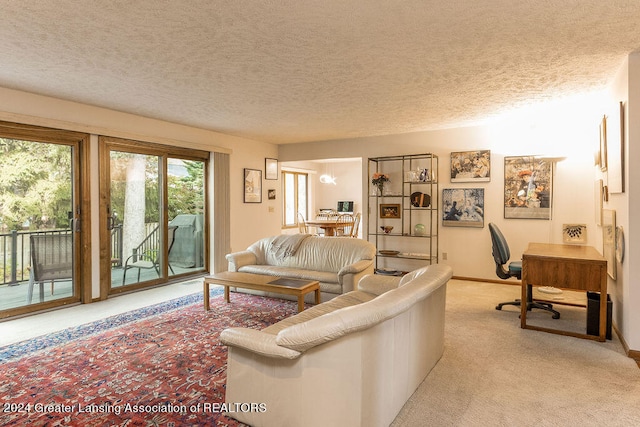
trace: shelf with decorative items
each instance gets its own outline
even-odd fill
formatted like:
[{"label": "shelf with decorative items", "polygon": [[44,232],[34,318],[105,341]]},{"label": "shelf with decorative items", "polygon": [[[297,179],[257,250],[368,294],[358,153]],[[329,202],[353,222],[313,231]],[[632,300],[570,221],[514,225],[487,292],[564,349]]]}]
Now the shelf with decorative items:
[{"label": "shelf with decorative items", "polygon": [[368,176],[371,177],[368,195],[368,240],[375,244],[377,251],[375,267],[378,274],[400,275],[426,264],[434,264],[438,262],[438,225],[439,221],[438,208],[438,157],[430,153],[424,154],[377,157],[368,159]]}]

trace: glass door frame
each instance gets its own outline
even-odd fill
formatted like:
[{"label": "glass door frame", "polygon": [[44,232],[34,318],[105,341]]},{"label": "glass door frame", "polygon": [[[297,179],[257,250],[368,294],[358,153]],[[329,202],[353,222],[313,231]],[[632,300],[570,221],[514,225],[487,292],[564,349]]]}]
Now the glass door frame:
[{"label": "glass door frame", "polygon": [[[168,246],[168,220],[167,216],[168,196],[167,180],[168,166],[168,159],[177,157],[186,160],[202,161],[204,165],[204,245],[203,249],[204,263],[204,271],[208,271],[208,226],[207,217],[208,195],[208,172],[210,153],[205,151],[118,138],[114,137],[99,136],[99,154],[100,172],[99,176],[100,198],[99,224],[100,248],[100,300],[106,299],[111,295],[147,288],[175,281],[185,275],[169,275],[169,268],[167,260]],[[108,229],[111,185],[110,172],[110,151],[116,151],[155,156],[160,157],[159,180],[161,205],[159,222],[162,226],[161,235],[162,258],[160,275],[158,279],[138,283],[115,288],[111,287],[111,260],[110,233]]]},{"label": "glass door frame", "polygon": [[72,196],[72,204],[73,218],[71,223],[73,239],[73,293],[71,297],[56,299],[51,301],[27,305],[7,310],[1,314],[0,318],[12,317],[63,306],[76,303],[90,303],[92,299],[90,247],[91,249],[90,192],[90,143],[90,135],[85,133],[0,121],[0,136],[6,138],[70,146],[72,155],[71,164]]}]

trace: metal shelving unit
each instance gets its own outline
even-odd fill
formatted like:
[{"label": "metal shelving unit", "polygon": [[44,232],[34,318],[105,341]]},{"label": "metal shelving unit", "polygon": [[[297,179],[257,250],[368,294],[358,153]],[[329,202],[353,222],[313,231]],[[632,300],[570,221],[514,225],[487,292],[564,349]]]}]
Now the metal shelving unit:
[{"label": "metal shelving unit", "polygon": [[[370,242],[374,243],[378,250],[375,263],[376,273],[399,275],[422,266],[438,263],[438,226],[439,222],[438,158],[435,154],[424,154],[378,157],[368,159],[368,175],[369,179],[367,235]],[[370,182],[374,173],[383,173],[389,175],[390,181],[385,184],[384,192],[379,194],[377,187]],[[394,227],[390,232],[383,231],[382,227]]]}]

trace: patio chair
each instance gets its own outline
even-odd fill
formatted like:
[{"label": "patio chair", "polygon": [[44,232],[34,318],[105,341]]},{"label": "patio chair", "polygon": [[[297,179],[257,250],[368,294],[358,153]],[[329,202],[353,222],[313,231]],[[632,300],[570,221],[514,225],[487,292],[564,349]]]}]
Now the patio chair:
[{"label": "patio chair", "polygon": [[60,280],[71,280],[73,277],[73,235],[69,233],[67,234],[35,234],[30,236],[31,263],[28,290],[27,303],[31,305],[33,297],[33,291],[36,284],[39,284],[39,302],[44,302],[44,286],[45,282],[51,282],[51,291],[53,295],[54,282]]},{"label": "patio chair", "polygon": [[[126,282],[126,275],[128,270],[134,268],[138,268],[137,282],[140,282],[141,272],[143,270],[149,270],[154,269],[160,278],[160,250],[151,250],[139,253],[135,253],[129,256],[126,260],[123,269],[123,274],[122,285],[124,286]],[[175,240],[175,229],[178,227],[168,227],[168,254],[169,256]],[[175,273],[171,265],[168,261],[168,255],[167,260],[169,268],[174,275]]]}]

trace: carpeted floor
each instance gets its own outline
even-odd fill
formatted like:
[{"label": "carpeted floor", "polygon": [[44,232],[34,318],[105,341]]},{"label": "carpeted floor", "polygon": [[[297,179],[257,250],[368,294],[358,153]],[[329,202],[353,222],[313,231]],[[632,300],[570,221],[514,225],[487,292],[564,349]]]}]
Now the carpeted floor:
[{"label": "carpeted floor", "polygon": [[[634,361],[625,355],[622,345],[614,333],[613,339],[604,343],[543,332],[521,329],[517,309],[494,310],[497,303],[519,298],[520,287],[514,286],[453,280],[448,284],[444,356],[402,409],[392,427],[420,426],[640,426],[640,371]],[[560,321],[551,319],[550,313],[535,311],[527,316],[528,322],[547,327],[559,327],[586,333],[586,309],[556,305],[561,314]]]},{"label": "carpeted floor", "polygon": [[0,349],[3,362],[0,368],[0,425],[80,425],[87,426],[206,425],[237,426],[237,422],[223,416],[213,404],[224,402],[226,371],[226,347],[219,343],[218,336],[222,329],[233,326],[242,326],[261,329],[297,312],[297,302],[237,294],[232,295],[232,304],[225,304],[219,288],[212,297],[212,311],[203,311],[202,295],[198,294],[110,318]]},{"label": "carpeted floor", "polygon": [[[196,425],[238,426],[237,422],[213,411],[213,403],[224,402],[226,348],[217,342],[220,329],[231,326],[263,327],[296,313],[296,302],[237,294],[232,294],[232,304],[224,304],[218,288],[212,302],[215,308],[209,312],[203,311],[201,294],[193,295],[0,349],[0,426],[11,425],[171,426]],[[605,343],[521,329],[516,308],[495,311],[496,303],[520,297],[518,286],[451,280],[448,286],[446,318],[445,351],[443,357],[400,412],[391,427],[440,426],[640,426],[640,371],[633,360],[626,356],[617,337]],[[548,313],[534,312],[527,318],[541,326],[559,326],[581,332],[586,328],[585,309],[557,306],[562,315],[560,321],[552,320]]]}]

